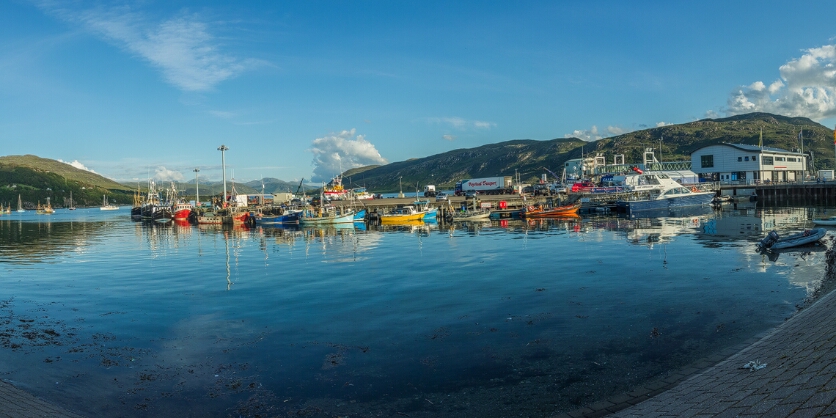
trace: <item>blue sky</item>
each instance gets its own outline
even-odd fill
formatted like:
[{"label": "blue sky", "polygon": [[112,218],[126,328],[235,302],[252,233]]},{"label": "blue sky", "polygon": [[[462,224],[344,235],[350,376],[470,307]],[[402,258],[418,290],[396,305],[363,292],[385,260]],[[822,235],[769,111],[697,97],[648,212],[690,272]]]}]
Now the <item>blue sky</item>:
[{"label": "blue sky", "polygon": [[808,117],[832,127],[836,119],[836,27],[832,23],[835,7],[825,2],[794,2],[528,1],[416,1],[190,2],[138,1],[134,2],[28,1],[0,1],[0,155],[31,154],[64,161],[120,181],[193,179],[196,166],[202,178],[221,179],[220,144],[226,144],[227,176],[242,181],[268,177],[325,181],[343,169],[370,164],[381,164],[514,139],[546,140],[573,136],[589,140],[657,126],[758,111]]}]

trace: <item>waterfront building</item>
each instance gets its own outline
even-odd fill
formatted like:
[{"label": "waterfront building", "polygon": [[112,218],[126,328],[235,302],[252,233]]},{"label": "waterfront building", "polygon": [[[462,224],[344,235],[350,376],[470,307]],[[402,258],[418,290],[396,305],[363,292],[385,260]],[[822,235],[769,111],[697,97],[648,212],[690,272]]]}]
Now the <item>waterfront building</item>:
[{"label": "waterfront building", "polygon": [[751,184],[800,181],[804,179],[805,168],[807,167],[806,156],[802,153],[775,148],[741,144],[727,144],[723,143],[700,148],[691,154],[691,169],[705,179],[711,181],[718,181],[725,184]]}]

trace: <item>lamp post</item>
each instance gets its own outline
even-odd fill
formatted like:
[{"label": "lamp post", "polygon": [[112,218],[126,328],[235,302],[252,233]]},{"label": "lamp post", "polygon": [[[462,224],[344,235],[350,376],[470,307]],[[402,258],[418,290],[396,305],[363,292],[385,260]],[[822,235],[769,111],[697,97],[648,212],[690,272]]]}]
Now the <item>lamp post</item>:
[{"label": "lamp post", "polygon": [[402,190],[402,180],[401,182],[402,176],[400,176],[399,179],[399,186],[400,190],[399,194],[399,198],[403,198],[404,196]]},{"label": "lamp post", "polygon": [[195,201],[196,207],[200,207],[199,196],[198,174],[200,170],[199,168],[195,168],[193,171],[195,172],[195,176],[196,182],[195,181],[196,187],[196,197]]},{"label": "lamp post", "polygon": [[230,149],[229,148],[222,144],[218,149],[222,152],[222,167],[223,189],[222,204],[225,208],[226,204],[226,194],[227,192],[226,188],[225,171],[225,151]]}]

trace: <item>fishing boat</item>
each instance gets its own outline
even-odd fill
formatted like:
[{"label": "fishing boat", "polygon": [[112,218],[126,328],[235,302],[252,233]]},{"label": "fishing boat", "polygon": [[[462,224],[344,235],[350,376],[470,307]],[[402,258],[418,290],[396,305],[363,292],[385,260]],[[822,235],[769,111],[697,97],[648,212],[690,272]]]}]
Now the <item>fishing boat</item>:
[{"label": "fishing boat", "polygon": [[331,180],[327,185],[323,187],[323,194],[326,199],[331,200],[343,200],[347,198],[351,193],[343,187],[342,182],[342,175],[338,175]]},{"label": "fishing boat", "polygon": [[836,226],[836,216],[832,216],[827,218],[821,219],[814,219],[812,220],[813,224],[817,225],[826,226]]},{"label": "fishing boat", "polygon": [[682,207],[709,205],[716,195],[714,191],[704,191],[696,185],[689,187],[684,186],[666,174],[661,172],[654,174],[654,186],[647,193],[633,194],[625,199],[616,200],[616,207],[620,210],[629,213],[636,211],[668,209]]},{"label": "fishing boat", "polygon": [[22,205],[21,195],[19,193],[17,208],[17,212],[25,212],[25,210]]},{"label": "fishing boat", "polygon": [[452,219],[454,222],[459,221],[459,222],[466,221],[482,221],[490,219],[490,210],[467,210],[465,211],[456,211],[452,213]]},{"label": "fishing boat", "polygon": [[758,244],[759,250],[778,250],[800,246],[817,242],[826,236],[826,229],[822,228],[814,228],[784,237],[780,237],[776,231],[772,231],[762,240]]},{"label": "fishing boat", "polygon": [[534,219],[555,218],[571,216],[576,216],[581,206],[581,201],[555,207],[547,208],[534,205],[525,206],[520,213],[520,216],[525,219]]},{"label": "fishing boat", "polygon": [[335,209],[328,207],[324,208],[320,207],[319,209],[302,211],[299,221],[301,225],[323,225],[349,223],[354,223],[354,211],[349,211],[346,213],[338,214]]},{"label": "fishing boat", "polygon": [[419,210],[424,212],[423,221],[433,221],[437,220],[438,208],[429,206],[429,200],[419,200],[414,201],[414,204]]},{"label": "fishing boat", "polygon": [[172,209],[174,221],[183,221],[188,220],[193,210],[193,206],[189,203],[179,201],[173,205]]},{"label": "fishing boat", "polygon": [[359,211],[355,212],[354,217],[354,221],[357,222],[361,222],[365,220],[365,215],[366,217],[367,210],[364,208]]},{"label": "fishing boat", "polygon": [[103,194],[103,203],[101,207],[100,206],[100,210],[108,210],[106,211],[113,210],[118,210],[119,208],[118,206],[110,204],[107,199],[106,193],[104,196]]},{"label": "fishing boat", "polygon": [[413,206],[403,206],[394,209],[388,213],[380,214],[380,220],[381,224],[391,224],[416,221],[422,221],[426,213],[417,209]]},{"label": "fishing boat", "polygon": [[375,198],[372,194],[368,193],[367,189],[364,187],[358,187],[360,188],[356,188],[352,189],[352,196],[354,199],[361,200],[367,200]]},{"label": "fishing boat", "polygon": [[258,224],[269,225],[298,225],[300,221],[301,210],[288,209],[288,210],[279,211],[278,213],[269,212],[260,216],[256,215],[256,220]]}]

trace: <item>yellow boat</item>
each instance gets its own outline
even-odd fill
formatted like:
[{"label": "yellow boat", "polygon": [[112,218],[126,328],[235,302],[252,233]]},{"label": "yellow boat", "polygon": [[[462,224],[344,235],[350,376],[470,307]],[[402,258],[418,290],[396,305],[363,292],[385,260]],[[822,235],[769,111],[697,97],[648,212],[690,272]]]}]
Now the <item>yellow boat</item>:
[{"label": "yellow boat", "polygon": [[396,208],[391,212],[380,216],[380,220],[381,224],[390,224],[413,223],[417,221],[422,221],[426,212],[417,210],[414,206],[405,206]]}]

